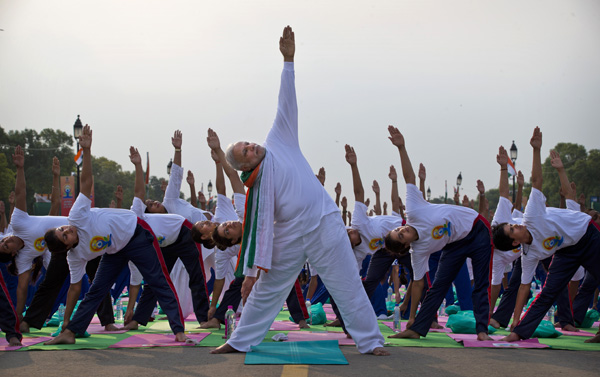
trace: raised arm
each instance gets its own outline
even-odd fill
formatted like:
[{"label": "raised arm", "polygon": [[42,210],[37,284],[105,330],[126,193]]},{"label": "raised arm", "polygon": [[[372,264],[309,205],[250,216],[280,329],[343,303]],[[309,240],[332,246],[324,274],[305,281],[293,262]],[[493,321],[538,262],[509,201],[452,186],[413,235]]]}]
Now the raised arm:
[{"label": "raised arm", "polygon": [[143,171],[141,157],[137,149],[132,146],[130,148],[130,161],[134,164],[135,168],[135,174],[134,195],[141,200],[144,201],[145,197],[145,184],[144,173]]},{"label": "raised arm", "polygon": [[121,185],[118,185],[114,195],[116,199],[115,208],[122,208],[123,198],[123,189]]},{"label": "raised arm", "polygon": [[347,204],[347,200],[345,196],[344,196],[341,201],[342,211],[342,218],[345,226],[350,224],[350,220],[348,218]]},{"label": "raised arm", "polygon": [[341,206],[340,205],[341,188],[341,185],[339,181],[336,185],[334,190],[336,195],[335,198],[335,202],[337,207]]},{"label": "raised arm", "polygon": [[477,189],[479,193],[479,200],[478,213],[487,218],[486,207],[485,188],[483,183],[481,180],[477,180]]},{"label": "raised arm", "polygon": [[506,151],[503,146],[499,146],[499,151],[496,157],[497,162],[500,166],[499,194],[500,196],[510,200],[509,194],[508,175],[507,165],[508,163],[508,156]]},{"label": "raised arm", "polygon": [[54,156],[53,161],[52,169],[53,179],[51,197],[51,206],[49,214],[51,216],[60,216],[61,210],[61,200],[60,177],[60,163],[58,158]]},{"label": "raised arm", "polygon": [[6,229],[8,225],[8,223],[6,215],[6,210],[4,201],[0,201],[0,232],[4,232]]},{"label": "raised arm", "polygon": [[182,165],[181,151],[182,143],[182,133],[180,130],[176,130],[173,137],[172,138],[172,144],[174,148],[174,154],[173,163],[176,164],[181,167]]},{"label": "raised arm", "polygon": [[375,179],[373,182],[372,188],[375,194],[375,200],[374,211],[375,215],[381,215],[382,213],[380,195],[380,189],[377,181]]},{"label": "raised arm", "polygon": [[559,178],[561,185],[561,189],[562,193],[566,199],[577,200],[572,189],[569,181],[563,164],[560,156],[557,151],[553,150],[550,153],[551,161],[551,165],[558,171]]},{"label": "raised arm", "polygon": [[24,170],[24,152],[21,146],[17,146],[13,155],[12,156],[17,172],[16,176],[15,189],[15,204],[16,208],[24,212],[27,212],[26,195],[26,184]]},{"label": "raised arm", "polygon": [[319,170],[317,175],[316,176],[316,177],[317,178],[323,187],[325,185],[326,175],[325,168],[323,167],[322,166]]},{"label": "raised arm", "polygon": [[388,126],[388,130],[390,134],[389,138],[393,145],[397,147],[400,155],[401,163],[402,170],[405,183],[410,184],[416,185],[416,181],[415,174],[413,169],[407,152],[405,146],[405,141],[403,136],[400,132],[395,126]]},{"label": "raised arm", "polygon": [[540,127],[535,127],[530,143],[533,149],[532,175],[531,179],[532,183],[532,187],[540,191],[542,190],[543,177],[542,176],[541,150],[542,142],[542,133],[539,128]]},{"label": "raised arm", "polygon": [[232,187],[234,193],[245,194],[245,189],[243,184],[236,170],[235,170],[228,164],[223,150],[220,145],[220,140],[216,132],[209,128],[208,131],[207,142],[210,149],[216,153],[224,171],[228,178]]},{"label": "raised arm", "polygon": [[216,171],[216,179],[215,183],[217,194],[226,196],[226,191],[224,175],[223,171],[223,167],[220,160],[218,155],[216,154],[214,150],[211,150],[211,157],[215,163]]},{"label": "raised arm", "polygon": [[522,206],[523,192],[524,182],[524,178],[523,174],[519,169],[517,176],[517,190],[516,199],[514,205],[514,209],[521,210]]},{"label": "raised arm", "polygon": [[195,187],[195,181],[193,173],[189,169],[188,171],[186,180],[190,188],[191,196],[191,201],[190,201],[192,206],[197,207],[197,199]]},{"label": "raised arm", "polygon": [[399,195],[398,191],[397,178],[397,173],[395,167],[391,164],[388,176],[391,181],[391,210],[397,213],[400,213],[402,204]]},{"label": "raised arm", "polygon": [[357,165],[357,158],[354,149],[350,146],[346,144],[345,147],[346,154],[345,155],[346,160],[349,164],[352,172],[353,186],[355,197],[356,202],[364,203],[364,190]]},{"label": "raised arm", "polygon": [[426,175],[426,171],[425,166],[421,163],[420,162],[418,175],[419,177],[419,188],[421,192],[424,199],[427,200],[426,195],[425,185]]},{"label": "raised arm", "polygon": [[80,177],[80,193],[90,198],[91,198],[93,184],[92,161],[91,155],[92,135],[92,131],[90,127],[86,124],[83,129],[81,135],[79,139],[79,144],[83,151],[83,159],[81,172]]}]

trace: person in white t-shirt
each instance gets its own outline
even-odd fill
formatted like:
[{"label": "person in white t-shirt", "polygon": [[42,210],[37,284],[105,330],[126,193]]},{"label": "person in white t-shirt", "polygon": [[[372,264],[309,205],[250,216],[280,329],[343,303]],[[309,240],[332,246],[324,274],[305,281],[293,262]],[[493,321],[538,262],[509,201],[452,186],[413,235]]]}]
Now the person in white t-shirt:
[{"label": "person in white t-shirt", "polygon": [[489,306],[488,288],[489,284],[489,267],[492,250],[489,224],[486,219],[470,208],[452,205],[428,203],[415,185],[416,179],[405,145],[404,137],[397,128],[389,125],[390,140],[399,150],[404,179],[407,185],[406,204],[407,225],[392,230],[385,238],[386,249],[402,255],[411,250],[414,275],[413,280],[412,297],[420,297],[424,284],[424,276],[427,271],[429,255],[442,249],[442,253],[434,281],[425,298],[418,314],[416,314],[418,301],[413,299],[411,306],[411,313],[406,330],[390,337],[401,338],[419,338],[426,335],[435,316],[452,282],[468,257],[472,260],[475,279],[472,296],[478,340],[491,340],[488,334]]},{"label": "person in white t-shirt", "polygon": [[[129,210],[108,208],[91,208],[91,195],[93,184],[91,156],[92,131],[86,124],[79,139],[80,145],[83,150],[83,160],[80,181],[81,190],[69,214],[69,225],[48,230],[44,237],[50,252],[66,252],[71,276],[71,284],[69,289],[62,333],[45,344],[75,344],[75,335],[84,333],[92,319],[95,310],[129,260],[134,262],[156,295],[161,306],[167,315],[172,330],[177,340],[182,342],[186,340],[181,312],[172,283],[167,272],[158,242],[149,225]],[[81,282],[86,262],[101,255],[103,256],[95,278],[74,316],[70,319],[81,290]]]},{"label": "person in white t-shirt", "polygon": [[[131,209],[135,214],[149,225],[156,236],[160,246],[167,270],[170,274],[177,260],[180,259],[189,275],[189,285],[194,311],[197,321],[201,324],[206,321],[209,304],[204,272],[202,261],[201,246],[192,240],[191,233],[192,224],[182,216],[175,214],[161,214],[145,213],[146,207],[144,200],[145,195],[144,174],[142,166],[141,156],[136,148],[130,146],[130,159],[135,167],[135,176],[134,197]],[[137,328],[139,324],[143,325],[147,324],[156,305],[156,296],[151,285],[146,284],[131,322],[124,327],[129,330]]]},{"label": "person in white t-shirt", "polygon": [[[250,192],[245,222],[250,230],[244,233],[240,262],[245,278],[242,288],[242,299],[248,298],[238,326],[230,339],[212,353],[219,353],[239,351],[246,352],[263,340],[307,258],[315,266],[345,319],[347,328],[361,353],[372,353],[376,355],[390,355],[383,348],[384,340],[379,329],[374,312],[363,289],[347,235],[337,207],[315,176],[300,148],[298,136],[298,114],[294,80],[294,62],[295,43],[292,29],[288,26],[284,30],[279,44],[284,60],[276,119],[263,145],[247,142],[237,142],[227,150],[227,160],[234,169],[243,171],[243,180],[253,195],[250,201]],[[268,271],[256,279],[258,268]],[[259,245],[254,248],[254,240]]]},{"label": "person in white t-shirt", "polygon": [[[523,250],[522,263],[523,271],[521,285],[515,311],[525,299],[530,286],[532,273],[537,265],[537,261],[554,254],[544,287],[518,324],[504,340],[513,341],[530,338],[545,315],[560,293],[567,285],[580,266],[600,279],[600,228],[592,221],[590,216],[582,212],[565,209],[546,207],[546,199],[542,192],[542,167],[541,158],[542,134],[539,127],[535,127],[530,143],[533,148],[532,179],[532,190],[525,210],[522,226],[503,223],[494,227],[493,233],[496,249],[509,250],[521,245]],[[551,151],[551,164],[558,172],[562,190],[567,199],[575,199],[560,157],[555,151]]]}]

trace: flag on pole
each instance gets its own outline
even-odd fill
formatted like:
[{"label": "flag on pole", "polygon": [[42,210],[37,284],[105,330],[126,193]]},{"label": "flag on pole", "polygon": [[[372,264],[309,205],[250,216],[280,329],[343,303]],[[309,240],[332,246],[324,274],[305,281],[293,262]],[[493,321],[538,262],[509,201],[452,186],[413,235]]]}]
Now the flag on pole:
[{"label": "flag on pole", "polygon": [[511,159],[508,159],[507,168],[509,177],[512,176],[516,175],[516,170],[514,164]]},{"label": "flag on pole", "polygon": [[148,185],[149,183],[149,176],[150,178],[149,171],[149,152],[147,152],[147,166],[146,175],[145,184]]},{"label": "flag on pole", "polygon": [[80,149],[76,155],[75,154],[74,160],[76,164],[78,166],[82,164],[83,149]]}]

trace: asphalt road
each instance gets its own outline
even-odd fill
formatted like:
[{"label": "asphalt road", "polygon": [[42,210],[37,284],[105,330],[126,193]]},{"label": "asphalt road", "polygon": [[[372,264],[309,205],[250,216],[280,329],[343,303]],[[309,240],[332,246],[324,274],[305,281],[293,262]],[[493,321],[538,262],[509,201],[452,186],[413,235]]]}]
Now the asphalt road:
[{"label": "asphalt road", "polygon": [[208,376],[237,377],[253,376],[260,377],[282,376],[289,377],[314,376],[356,376],[367,377],[390,376],[438,376],[442,377],[463,376],[491,377],[495,376],[510,377],[518,376],[539,377],[561,376],[566,377],[600,376],[600,352],[523,349],[466,349],[399,347],[386,347],[392,356],[380,357],[359,354],[355,347],[343,346],[342,350],[350,365],[312,365],[308,366],[254,365],[244,365],[244,354],[210,355],[210,347],[171,347],[136,349],[80,350],[74,351],[44,351],[0,352],[0,377],[33,376],[39,377],[52,376],[100,376],[104,377],[125,376],[153,376],[176,377]]}]

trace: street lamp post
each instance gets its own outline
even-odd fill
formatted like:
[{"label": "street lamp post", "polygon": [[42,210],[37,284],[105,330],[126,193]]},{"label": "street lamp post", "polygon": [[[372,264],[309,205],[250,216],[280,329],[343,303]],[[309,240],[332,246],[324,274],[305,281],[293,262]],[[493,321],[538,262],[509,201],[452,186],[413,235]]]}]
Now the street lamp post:
[{"label": "street lamp post", "polygon": [[457,193],[459,193],[460,195],[459,189],[460,191],[460,186],[462,183],[462,174],[463,173],[459,172],[459,176],[458,174],[456,182],[457,186]]},{"label": "street lamp post", "polygon": [[[76,153],[79,153],[80,146],[79,145],[79,139],[82,133],[82,129],[83,129],[82,123],[80,119],[80,115],[78,115],[76,120],[73,126],[73,133],[74,137],[76,140]],[[79,196],[80,190],[80,168],[79,164],[75,164],[77,165],[77,176],[76,189],[76,193],[75,197]]]},{"label": "street lamp post", "polygon": [[[510,150],[510,157],[512,162],[515,167],[515,173],[516,173],[516,161],[518,152],[517,154],[517,148],[513,140]],[[516,174],[515,174],[513,174],[513,203],[515,202],[516,198],[515,182],[515,178]]]},{"label": "street lamp post", "polygon": [[427,201],[429,202],[431,197],[431,191],[429,186],[426,193],[427,197]]},{"label": "street lamp post", "polygon": [[211,180],[209,180],[209,182],[207,186],[208,195],[209,195],[207,206],[207,209],[210,213],[211,207],[211,201],[212,197],[211,195],[213,187]]}]

